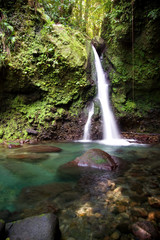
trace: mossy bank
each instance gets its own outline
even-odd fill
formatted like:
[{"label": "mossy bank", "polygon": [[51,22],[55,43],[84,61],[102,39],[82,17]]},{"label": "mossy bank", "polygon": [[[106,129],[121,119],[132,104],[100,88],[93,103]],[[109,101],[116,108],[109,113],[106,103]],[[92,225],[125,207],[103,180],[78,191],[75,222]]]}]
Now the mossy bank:
[{"label": "mossy bank", "polygon": [[[12,9],[7,10],[3,9],[1,13],[3,17],[1,25],[1,32],[5,35],[1,44],[0,73],[0,137],[1,141],[12,139],[26,139],[35,136],[41,139],[71,139],[74,132],[74,138],[80,138],[82,133],[81,124],[78,123],[81,111],[88,99],[94,95],[94,90],[86,76],[86,67],[87,61],[86,42],[84,37],[79,31],[70,29],[70,27],[59,24],[55,24],[44,12],[44,8],[38,8],[36,11],[26,4],[14,5]],[[77,124],[80,124],[78,129]]]},{"label": "mossy bank", "polygon": [[113,105],[122,130],[141,132],[160,132],[160,112],[159,108],[160,102],[160,70],[159,66],[160,52],[160,34],[159,30],[160,14],[159,1],[156,0],[150,1],[129,0],[125,1],[124,0],[118,1],[114,0],[107,12],[103,26],[102,37],[105,39],[107,47],[105,57],[106,55],[106,68],[109,72],[109,76],[111,83],[112,93],[111,91]]}]

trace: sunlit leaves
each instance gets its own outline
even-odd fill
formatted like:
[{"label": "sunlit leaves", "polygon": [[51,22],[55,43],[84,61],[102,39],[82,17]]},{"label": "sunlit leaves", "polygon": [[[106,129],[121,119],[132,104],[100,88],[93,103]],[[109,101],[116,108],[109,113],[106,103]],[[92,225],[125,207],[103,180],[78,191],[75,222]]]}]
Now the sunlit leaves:
[{"label": "sunlit leaves", "polygon": [[103,22],[106,10],[106,8],[110,9],[111,7],[112,1],[108,0],[102,1],[104,0],[89,0],[91,1],[85,0],[76,0],[75,3],[73,10],[72,17],[72,24],[75,24],[73,25],[78,26],[92,38],[93,37],[97,35],[100,36],[102,23]]},{"label": "sunlit leaves", "polygon": [[46,13],[51,19],[57,23],[67,24],[72,11],[72,6],[74,2],[74,0],[43,0],[39,0],[39,2],[44,8]]}]

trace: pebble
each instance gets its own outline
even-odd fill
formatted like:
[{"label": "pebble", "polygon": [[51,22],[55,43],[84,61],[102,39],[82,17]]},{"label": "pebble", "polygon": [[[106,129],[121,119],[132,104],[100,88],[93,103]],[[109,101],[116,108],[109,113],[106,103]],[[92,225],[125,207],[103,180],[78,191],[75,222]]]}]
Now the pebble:
[{"label": "pebble", "polygon": [[148,212],[143,208],[138,207],[134,207],[131,212],[132,212],[132,214],[138,217],[147,217],[148,216]]},{"label": "pebble", "polygon": [[153,197],[148,197],[148,201],[151,206],[155,207],[160,208],[160,196],[151,196]]},{"label": "pebble", "polygon": [[112,239],[114,240],[118,240],[120,238],[121,234],[119,231],[115,231],[111,236]]},{"label": "pebble", "polygon": [[108,236],[104,236],[106,237],[102,240],[110,240],[110,237]]},{"label": "pebble", "polygon": [[148,220],[153,221],[151,220],[155,220],[155,212],[149,212],[148,216]]}]

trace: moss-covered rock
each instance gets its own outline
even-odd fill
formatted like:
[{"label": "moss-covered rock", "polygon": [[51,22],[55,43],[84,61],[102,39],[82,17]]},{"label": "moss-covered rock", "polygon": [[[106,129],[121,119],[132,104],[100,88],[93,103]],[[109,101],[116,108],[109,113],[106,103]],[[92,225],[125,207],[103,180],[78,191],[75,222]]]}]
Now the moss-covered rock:
[{"label": "moss-covered rock", "polygon": [[[94,94],[92,87],[86,76],[86,67],[87,55],[84,36],[78,30],[73,30],[69,27],[60,24],[56,24],[49,19],[44,12],[43,8],[37,9],[37,13],[27,5],[20,5],[20,8],[14,8],[7,12],[4,21],[14,29],[14,34],[15,40],[13,45],[5,45],[9,48],[10,54],[6,53],[1,48],[1,52],[4,58],[0,65],[0,73],[2,76],[0,83],[0,101],[1,105],[0,118],[0,136],[3,140],[25,138],[31,138],[26,129],[31,129],[35,130],[42,136],[48,129],[52,129],[52,133],[57,127],[57,123],[60,119],[62,125],[62,120],[67,117],[70,121],[74,121],[73,117],[78,116],[87,100]],[[7,34],[4,28],[4,34]],[[86,94],[83,94],[84,90]]]},{"label": "moss-covered rock", "polygon": [[[123,0],[119,1],[113,1],[111,9],[107,12],[103,27],[102,37],[106,40],[107,46],[106,59],[107,65],[106,69],[109,70],[109,76],[111,80],[112,94],[112,101],[123,130],[128,130],[124,126],[127,121],[128,129],[129,130],[153,132],[160,132],[158,125],[160,120],[158,108],[160,103],[160,97],[159,93],[160,89],[160,80],[159,82],[160,74],[159,65],[160,53],[159,49],[160,43],[160,37],[159,26],[160,14],[159,3],[157,0],[151,1],[137,1],[139,0],[132,1],[130,0],[126,1]],[[153,126],[151,126],[150,121],[151,113],[153,118],[156,117],[157,123]]]}]

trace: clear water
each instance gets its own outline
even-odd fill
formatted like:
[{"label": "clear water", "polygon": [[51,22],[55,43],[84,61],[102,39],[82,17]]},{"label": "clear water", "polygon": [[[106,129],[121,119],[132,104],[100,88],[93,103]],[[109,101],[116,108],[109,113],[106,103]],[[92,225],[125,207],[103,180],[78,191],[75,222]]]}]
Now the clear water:
[{"label": "clear water", "polygon": [[[78,143],[73,142],[69,143],[50,143],[50,145],[56,146],[61,148],[63,152],[57,153],[52,153],[48,154],[48,158],[46,160],[35,163],[28,163],[16,160],[17,159],[12,160],[7,158],[8,154],[17,154],[17,149],[5,149],[0,148],[0,210],[8,209],[8,210],[12,211],[16,210],[16,204],[17,198],[23,188],[30,186],[34,186],[38,185],[51,183],[56,182],[56,183],[64,181],[63,176],[58,174],[57,173],[60,166],[68,162],[74,160],[78,156],[82,155],[86,150],[93,148],[98,148],[103,150],[107,152],[112,155],[122,158],[124,160],[126,165],[132,162],[136,162],[140,158],[148,158],[152,159],[152,156],[156,155],[156,161],[158,161],[158,157],[160,153],[159,148],[139,145],[135,146],[117,146],[105,145],[92,142],[90,143]],[[66,181],[76,182],[77,178],[73,177],[64,180]],[[20,150],[25,153],[25,146]]]}]

